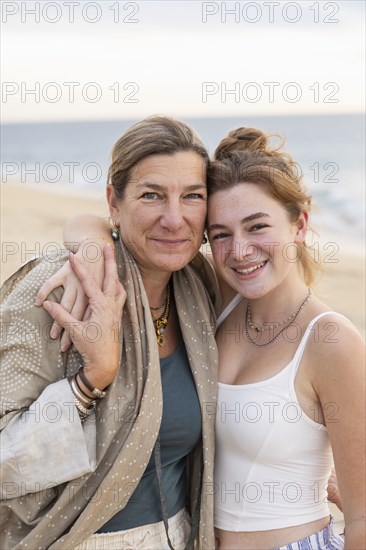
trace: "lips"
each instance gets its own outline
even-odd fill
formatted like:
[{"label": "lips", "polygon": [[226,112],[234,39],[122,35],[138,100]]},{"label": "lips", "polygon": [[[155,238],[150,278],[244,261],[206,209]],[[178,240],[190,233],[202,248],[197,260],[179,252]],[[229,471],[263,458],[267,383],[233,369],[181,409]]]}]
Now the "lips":
[{"label": "lips", "polygon": [[189,240],[187,239],[162,239],[154,238],[156,239],[151,239],[158,243],[165,245],[171,246],[183,244],[187,242]]},{"label": "lips", "polygon": [[268,260],[262,262],[245,267],[238,266],[232,269],[236,272],[242,275],[248,275],[264,267],[268,261]]}]

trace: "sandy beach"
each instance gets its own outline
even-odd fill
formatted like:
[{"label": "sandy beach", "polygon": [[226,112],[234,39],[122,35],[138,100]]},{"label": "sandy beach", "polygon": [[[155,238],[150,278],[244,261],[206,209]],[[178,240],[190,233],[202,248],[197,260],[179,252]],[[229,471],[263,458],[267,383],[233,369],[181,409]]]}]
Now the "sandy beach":
[{"label": "sandy beach", "polygon": [[[2,243],[1,266],[1,283],[23,263],[36,255],[44,253],[62,245],[62,228],[67,219],[77,214],[92,213],[108,217],[108,210],[103,192],[89,192],[85,190],[74,190],[62,187],[32,186],[10,183],[1,185],[1,239]],[[364,336],[365,332],[365,257],[342,250],[333,256],[327,256],[328,261],[322,264],[324,272],[316,291],[331,307],[350,318]],[[336,516],[338,531],[342,526],[342,515],[331,507]]]},{"label": "sandy beach", "polygon": [[1,284],[23,263],[30,260],[35,255],[46,254],[61,247],[63,242],[63,227],[67,219],[79,213],[88,213],[93,212],[98,215],[108,217],[109,214],[104,192],[88,191],[55,186],[40,185],[35,186],[13,183],[1,184],[1,239],[2,243],[1,256]]}]

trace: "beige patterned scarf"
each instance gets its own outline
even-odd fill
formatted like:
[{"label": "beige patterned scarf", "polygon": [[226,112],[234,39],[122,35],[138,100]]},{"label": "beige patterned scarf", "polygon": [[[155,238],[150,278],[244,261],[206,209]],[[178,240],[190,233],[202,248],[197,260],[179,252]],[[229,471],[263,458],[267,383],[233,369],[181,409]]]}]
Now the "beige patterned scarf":
[{"label": "beige patterned scarf", "polygon": [[[158,350],[148,302],[137,265],[124,246],[117,247],[117,260],[119,275],[128,295],[123,315],[122,356],[119,375],[109,389],[107,397],[100,401],[96,411],[97,445],[97,466],[94,472],[59,486],[2,502],[1,512],[2,532],[1,548],[38,548],[67,549],[72,548],[96,531],[126,504],[137,485],[149,461],[159,430],[162,413],[162,394]],[[4,284],[1,295],[3,324],[6,336],[9,326],[38,327],[39,337],[23,338],[24,331],[12,331],[11,338],[2,336],[1,400],[2,428],[6,426],[14,415],[21,413],[35,401],[47,385],[74,374],[82,364],[79,354],[73,351],[61,355],[58,342],[53,342],[45,336],[51,325],[51,320],[45,310],[34,306],[34,299],[41,284],[64,264],[65,257],[55,259],[34,260],[23,267]],[[218,289],[212,266],[199,254],[187,267],[173,275],[174,295],[182,333],[200,401],[202,413],[202,444],[192,452],[187,464],[189,470],[191,509],[194,510],[201,486],[200,518],[198,538],[199,548],[211,550],[214,546],[213,523],[213,490],[214,416],[216,404],[217,351],[214,339],[215,303],[217,312]],[[54,298],[60,300],[61,289],[57,289]]]}]

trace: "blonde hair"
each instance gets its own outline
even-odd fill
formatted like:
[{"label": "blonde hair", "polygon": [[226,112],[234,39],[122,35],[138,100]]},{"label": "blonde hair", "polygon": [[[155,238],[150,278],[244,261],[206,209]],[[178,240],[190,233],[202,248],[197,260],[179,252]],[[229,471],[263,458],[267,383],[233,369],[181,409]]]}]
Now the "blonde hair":
[{"label": "blonde hair", "polygon": [[108,182],[113,185],[117,199],[121,200],[124,195],[125,188],[130,179],[133,168],[148,156],[157,155],[172,155],[178,152],[192,151],[201,156],[207,166],[209,159],[208,154],[202,142],[196,133],[186,124],[168,117],[154,116],[145,119],[130,127],[115,144],[112,151],[112,159],[108,174]]},{"label": "blonde hair", "polygon": [[[302,185],[302,176],[298,174],[297,165],[287,153],[278,151],[284,143],[284,139],[278,147],[272,148],[269,140],[271,136],[257,129],[240,127],[230,132],[227,137],[222,140],[215,151],[214,160],[209,167],[207,177],[208,195],[231,188],[239,184],[251,183],[259,186],[269,195],[283,205],[287,212],[291,222],[295,223],[302,212],[311,213],[311,198]],[[298,245],[298,255],[306,284],[310,286],[313,282],[319,267],[310,253],[304,241]]]}]

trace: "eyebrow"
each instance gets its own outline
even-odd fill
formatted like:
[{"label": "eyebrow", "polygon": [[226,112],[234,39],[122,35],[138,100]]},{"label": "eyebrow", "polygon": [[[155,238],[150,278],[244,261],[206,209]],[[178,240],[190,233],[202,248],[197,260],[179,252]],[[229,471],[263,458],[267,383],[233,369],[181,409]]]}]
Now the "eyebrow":
[{"label": "eyebrow", "polygon": [[[241,220],[241,224],[244,224],[260,218],[269,218],[270,216],[269,214],[262,212],[258,212],[250,215],[246,217]],[[208,231],[211,231],[217,229],[222,229],[226,227],[224,224],[213,224],[208,227]]]},{"label": "eyebrow", "polygon": [[[151,189],[158,190],[164,189],[168,187],[167,185],[162,185],[154,183],[144,182],[139,184],[135,187],[140,188],[145,188],[147,187]],[[188,186],[183,190],[188,191],[203,189],[206,190],[206,185],[201,183],[196,183],[198,184],[193,184]]]}]

